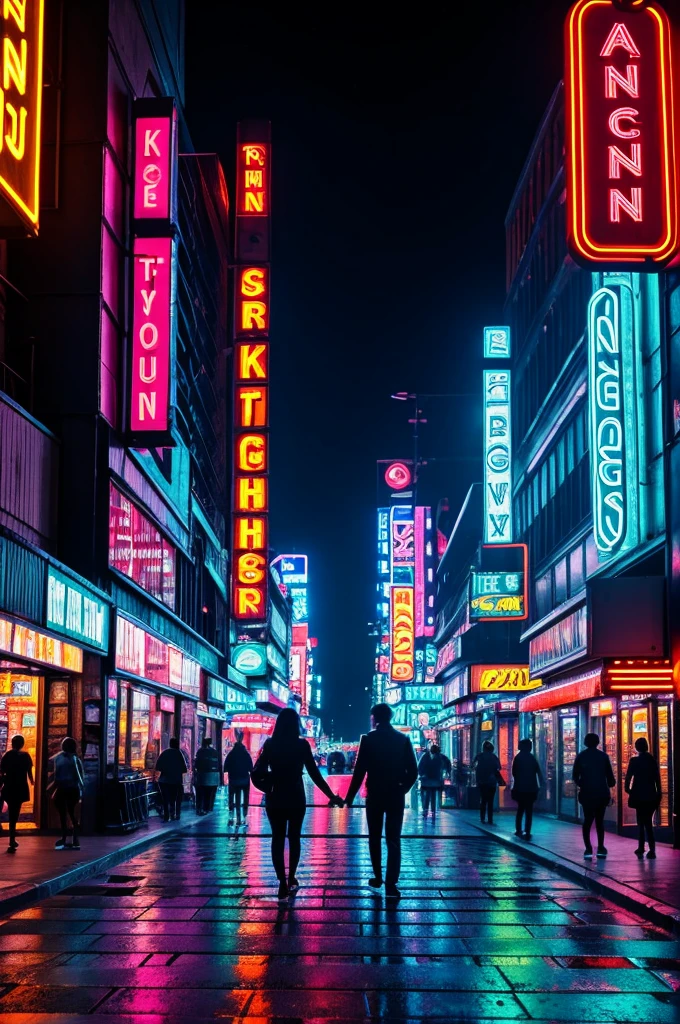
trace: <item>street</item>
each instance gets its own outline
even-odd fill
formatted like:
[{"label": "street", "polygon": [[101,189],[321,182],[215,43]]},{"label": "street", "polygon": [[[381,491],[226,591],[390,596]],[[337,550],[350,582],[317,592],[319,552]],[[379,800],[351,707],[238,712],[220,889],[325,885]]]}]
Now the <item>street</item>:
[{"label": "street", "polygon": [[680,1010],[680,946],[671,935],[501,846],[453,812],[443,811],[434,824],[410,809],[406,812],[401,901],[392,904],[368,890],[369,864],[362,809],[309,808],[305,824],[299,895],[283,908],[276,903],[276,884],[269,858],[269,836],[261,807],[252,807],[246,836],[229,829],[223,801],[212,815],[119,866],[108,876],[90,879],[0,922],[0,1015],[6,1024],[37,1024],[42,1021],[121,1020],[239,1019],[448,1020],[644,1021],[650,1024],[677,1021]]}]

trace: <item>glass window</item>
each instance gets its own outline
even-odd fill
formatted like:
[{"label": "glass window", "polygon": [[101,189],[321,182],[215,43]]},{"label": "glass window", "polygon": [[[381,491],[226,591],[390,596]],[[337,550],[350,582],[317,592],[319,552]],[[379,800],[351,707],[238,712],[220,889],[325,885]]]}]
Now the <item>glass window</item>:
[{"label": "glass window", "polygon": [[584,587],[584,554],[583,545],[579,544],[577,548],[570,553],[569,560],[569,591],[571,597],[576,594]]},{"label": "glass window", "polygon": [[169,607],[175,608],[176,549],[160,533],[153,523],[126,497],[111,484],[110,492],[109,547],[109,564],[119,572],[133,580],[136,584]]},{"label": "glass window", "polygon": [[540,473],[541,485],[541,508],[545,507],[547,503],[547,464],[544,462],[541,467]]},{"label": "glass window", "polygon": [[554,452],[549,456],[549,494],[551,498],[554,497],[556,488],[556,456]]},{"label": "glass window", "polygon": [[576,418],[574,426],[575,434],[575,462],[578,463],[585,453],[585,422],[583,414],[581,412]]},{"label": "glass window", "polygon": [[567,475],[573,472],[575,464],[574,455],[574,427],[572,423],[566,432],[564,437],[566,449],[566,457]]},{"label": "glass window", "polygon": [[156,711],[156,698],[133,688],[132,693],[132,714],[130,734],[130,763],[132,767],[141,770],[153,770],[158,756],[161,727],[160,713]]},{"label": "glass window", "polygon": [[552,608],[551,579],[551,571],[536,580],[536,611],[538,620],[550,612]]},{"label": "glass window", "polygon": [[596,571],[599,565],[599,558],[593,535],[591,532],[586,539],[585,549],[586,565],[586,576],[589,576]]},{"label": "glass window", "polygon": [[567,563],[565,557],[555,564],[554,571],[555,603],[556,606],[564,602],[567,598]]}]

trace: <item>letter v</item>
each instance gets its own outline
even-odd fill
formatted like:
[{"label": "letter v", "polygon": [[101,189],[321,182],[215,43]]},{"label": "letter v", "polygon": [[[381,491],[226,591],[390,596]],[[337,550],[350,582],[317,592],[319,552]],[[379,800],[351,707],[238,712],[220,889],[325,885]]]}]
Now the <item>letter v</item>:
[{"label": "letter v", "polygon": [[144,314],[146,317],[150,314],[153,301],[156,295],[156,290],[154,289],[149,293],[146,289],[142,289],[141,292]]}]

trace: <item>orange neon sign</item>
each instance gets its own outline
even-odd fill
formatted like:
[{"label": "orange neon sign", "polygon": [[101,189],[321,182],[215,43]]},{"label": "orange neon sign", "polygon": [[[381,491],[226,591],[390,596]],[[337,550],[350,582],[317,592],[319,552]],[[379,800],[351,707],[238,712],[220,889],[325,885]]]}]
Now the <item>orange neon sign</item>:
[{"label": "orange neon sign", "polygon": [[236,376],[239,381],[266,381],[268,377],[268,342],[253,343],[247,342],[239,342],[236,347]]},{"label": "orange neon sign", "polygon": [[572,256],[582,264],[636,265],[656,269],[668,263],[678,252],[679,245],[673,101],[673,77],[670,24],[664,11],[654,3],[636,10],[620,10],[609,0],[578,0],[567,17],[565,36],[566,65],[565,70],[568,241]]},{"label": "orange neon sign", "polygon": [[415,668],[415,613],[414,590],[413,586],[392,586],[391,591],[391,665],[390,676],[393,681],[406,682],[414,678]]},{"label": "orange neon sign", "polygon": [[245,266],[238,269],[237,280],[236,331],[237,335],[262,336],[267,336],[269,331],[269,269],[265,266]]},{"label": "orange neon sign", "polygon": [[267,437],[263,434],[250,434],[243,434],[238,437],[236,446],[237,456],[237,468],[240,473],[267,473]]},{"label": "orange neon sign", "polygon": [[236,391],[237,414],[239,415],[239,425],[244,428],[263,427],[268,424],[268,390],[266,386],[239,386]]},{"label": "orange neon sign", "polygon": [[241,142],[238,148],[237,155],[237,211],[239,215],[254,216],[269,216],[269,162],[270,148],[267,143],[257,142]]},{"label": "orange neon sign", "polygon": [[17,219],[33,233],[37,233],[39,214],[39,182],[43,70],[44,0],[3,0],[0,39],[2,70],[0,85],[0,191],[13,211],[9,216],[0,214],[0,223],[15,225]]}]

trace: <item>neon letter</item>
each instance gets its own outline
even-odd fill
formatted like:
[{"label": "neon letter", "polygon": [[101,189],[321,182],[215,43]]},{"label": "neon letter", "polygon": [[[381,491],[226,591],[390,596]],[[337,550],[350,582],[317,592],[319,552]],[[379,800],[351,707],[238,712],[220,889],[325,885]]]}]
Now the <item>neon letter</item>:
[{"label": "neon letter", "polygon": [[145,383],[151,383],[156,379],[157,373],[157,357],[154,356],[150,357],[150,363],[151,367],[149,371],[146,370],[146,357],[142,356],[139,360],[139,379]]},{"label": "neon letter", "polygon": [[249,552],[239,555],[237,565],[237,578],[240,583],[249,584],[257,584],[262,582],[265,577],[265,572],[266,560],[263,555],[252,552]]},{"label": "neon letter", "polygon": [[3,9],[3,18],[6,20],[11,15],[21,33],[25,33],[25,20],[26,0],[4,0]]},{"label": "neon letter", "polygon": [[142,422],[145,418],[145,408],[152,420],[156,419],[156,392],[154,391],[149,395],[140,391],[139,398],[139,418]]},{"label": "neon letter", "polygon": [[266,394],[264,389],[248,389],[244,388],[239,390],[239,398],[241,405],[241,421],[240,425],[244,427],[254,427],[265,426],[266,422]]},{"label": "neon letter", "polygon": [[13,42],[6,35],[3,40],[3,88],[6,90],[10,88],[10,82],[13,81],[16,88],[21,95],[25,95],[26,89],[27,39],[22,39],[20,43],[20,52],[18,54]]},{"label": "neon letter", "polygon": [[620,138],[627,139],[636,138],[640,136],[640,131],[637,127],[628,129],[622,128],[620,122],[624,120],[630,120],[634,124],[639,124],[635,120],[640,111],[630,107],[622,107],[611,113],[609,120],[609,127],[613,134]]},{"label": "neon letter", "polygon": [[155,141],[160,132],[160,128],[153,131],[150,129],[145,129],[144,154],[145,157],[150,157],[152,149],[155,155],[159,157],[161,156],[160,151]]},{"label": "neon letter", "polygon": [[20,107],[19,118],[14,105],[7,101],[6,106],[6,111],[12,122],[10,131],[5,134],[5,140],[10,151],[17,161],[23,159],[25,148],[25,128],[27,112],[25,107]]},{"label": "neon letter", "polygon": [[639,98],[639,90],[638,65],[627,65],[625,78],[616,68],[609,66],[605,66],[605,92],[606,98],[618,98],[618,86],[623,89],[633,98]]},{"label": "neon letter", "polygon": [[620,222],[620,210],[622,210],[630,216],[635,222],[641,222],[643,218],[642,213],[642,189],[638,187],[631,188],[631,200],[626,199],[618,189],[610,189],[610,221],[613,223]]},{"label": "neon letter", "polygon": [[263,344],[252,345],[244,343],[240,345],[239,360],[239,375],[240,379],[248,380],[255,379],[266,379],[266,358],[262,358],[266,351],[266,346]]},{"label": "neon letter", "polygon": [[611,30],[603,47],[600,53],[600,57],[610,57],[615,49],[621,47],[628,53],[629,57],[640,57],[641,54],[633,40],[629,30],[623,23],[615,23]]},{"label": "neon letter", "polygon": [[248,296],[256,296],[265,293],[265,271],[261,268],[249,268],[242,271],[241,284],[241,294]]},{"label": "neon letter", "polygon": [[267,308],[265,303],[261,301],[243,301],[242,306],[241,324],[243,330],[266,330],[266,318]]},{"label": "neon letter", "polygon": [[641,143],[631,143],[631,153],[629,158],[616,146],[612,145],[608,146],[609,156],[609,179],[621,178],[621,167],[623,167],[636,176],[640,177],[642,173],[641,162]]},{"label": "neon letter", "polygon": [[263,167],[265,163],[265,151],[264,146],[257,144],[251,144],[242,146],[245,157],[246,166],[250,166],[252,162]]},{"label": "neon letter", "polygon": [[266,507],[266,482],[265,478],[242,477],[238,479],[238,507],[240,511],[263,511]]},{"label": "neon letter", "polygon": [[238,599],[237,604],[239,615],[243,617],[249,616],[252,617],[258,615],[263,602],[263,594],[259,589],[248,587],[239,587],[237,590]]},{"label": "neon letter", "polygon": [[237,540],[236,549],[253,550],[260,550],[264,548],[265,542],[265,521],[261,518],[238,518],[237,523],[236,534]]},{"label": "neon letter", "polygon": [[143,348],[148,350],[156,346],[158,339],[158,329],[153,323],[147,322],[140,327],[139,334],[139,341]]},{"label": "neon letter", "polygon": [[256,434],[246,434],[239,439],[238,446],[238,457],[237,461],[239,470],[249,472],[262,472],[266,471],[266,457],[265,436]]}]

